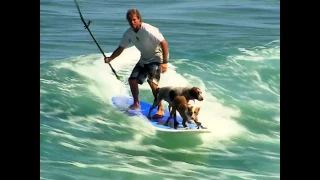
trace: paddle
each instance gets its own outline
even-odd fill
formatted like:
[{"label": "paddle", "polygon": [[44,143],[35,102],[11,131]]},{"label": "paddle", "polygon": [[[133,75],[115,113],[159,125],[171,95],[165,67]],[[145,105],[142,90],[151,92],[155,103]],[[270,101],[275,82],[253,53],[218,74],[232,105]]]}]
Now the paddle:
[{"label": "paddle", "polygon": [[[91,32],[89,28],[89,26],[91,22],[89,19],[88,23],[88,25],[85,21],[82,15],[78,4],[76,0],[74,0],[75,3],[79,12],[79,14],[81,18],[81,19],[85,26],[84,25],[85,29],[87,29],[94,41],[98,47],[101,53],[103,54],[104,58],[106,58],[106,57],[103,50],[102,50],[100,46]],[[108,63],[111,69],[119,81],[120,80],[121,80],[119,76],[117,74],[113,68],[110,63]]]}]

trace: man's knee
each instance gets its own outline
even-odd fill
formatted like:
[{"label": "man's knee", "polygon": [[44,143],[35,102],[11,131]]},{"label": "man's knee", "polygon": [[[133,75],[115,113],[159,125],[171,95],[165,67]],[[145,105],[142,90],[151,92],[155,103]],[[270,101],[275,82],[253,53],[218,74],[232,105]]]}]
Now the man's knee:
[{"label": "man's knee", "polygon": [[137,79],[135,78],[130,77],[128,80],[129,84],[137,84]]},{"label": "man's knee", "polygon": [[129,84],[138,84],[142,85],[143,83],[143,81],[138,78],[132,77],[131,76],[128,80]]}]

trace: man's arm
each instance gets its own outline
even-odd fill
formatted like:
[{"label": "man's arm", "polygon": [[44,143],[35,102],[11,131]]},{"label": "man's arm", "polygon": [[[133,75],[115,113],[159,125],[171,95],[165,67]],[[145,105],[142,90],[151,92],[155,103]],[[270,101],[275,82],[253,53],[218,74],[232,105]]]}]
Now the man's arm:
[{"label": "man's arm", "polygon": [[107,60],[109,64],[110,62],[121,54],[125,48],[121,46],[117,46],[119,47],[114,51],[110,57],[107,57]]},{"label": "man's arm", "polygon": [[163,60],[166,61],[168,60],[168,44],[166,40],[162,40],[160,43],[161,45],[163,56]]},{"label": "man's arm", "polygon": [[164,61],[168,61],[168,44],[166,40],[162,40],[160,43],[162,49],[162,53],[163,59]]},{"label": "man's arm", "polygon": [[160,43],[161,45],[163,56],[163,63],[165,64],[161,64],[161,72],[163,73],[167,71],[167,67],[168,55],[168,44],[166,40],[162,40]]}]

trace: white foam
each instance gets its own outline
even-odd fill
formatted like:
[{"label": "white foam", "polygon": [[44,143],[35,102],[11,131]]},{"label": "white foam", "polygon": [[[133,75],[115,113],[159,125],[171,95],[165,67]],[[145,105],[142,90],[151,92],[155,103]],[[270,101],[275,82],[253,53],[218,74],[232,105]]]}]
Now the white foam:
[{"label": "white foam", "polygon": [[280,46],[278,46],[271,48],[261,47],[257,47],[254,49],[250,50],[243,48],[238,48],[238,49],[242,54],[240,55],[230,56],[228,57],[234,60],[238,60],[253,61],[273,60],[280,60]]},{"label": "white foam", "polygon": [[76,146],[72,144],[65,142],[59,142],[60,145],[70,148],[74,150],[81,150],[81,147]]}]

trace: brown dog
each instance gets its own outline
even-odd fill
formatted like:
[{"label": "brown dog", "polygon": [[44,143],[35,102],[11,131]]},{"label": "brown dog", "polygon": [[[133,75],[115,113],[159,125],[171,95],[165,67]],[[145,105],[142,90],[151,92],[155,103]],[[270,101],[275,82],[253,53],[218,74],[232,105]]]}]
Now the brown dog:
[{"label": "brown dog", "polygon": [[186,98],[187,102],[190,100],[194,100],[203,101],[202,91],[197,87],[179,87],[167,86],[165,87],[157,88],[157,94],[155,98],[154,99],[153,105],[150,107],[149,112],[147,117],[150,119],[151,119],[151,112],[154,108],[158,106],[162,99],[169,103],[168,108],[169,112],[171,111],[172,103],[173,99],[177,96],[183,96]]},{"label": "brown dog", "polygon": [[[167,120],[164,124],[166,126],[168,126],[168,121],[169,123],[170,118],[174,117],[174,127],[176,130],[179,124],[176,118],[176,111],[178,111],[182,118],[183,119],[182,124],[185,129],[188,129],[188,125],[187,127],[186,122],[191,123],[196,123],[199,130],[199,127],[203,127],[199,121],[198,120],[198,116],[200,109],[200,107],[197,107],[190,105],[185,97],[181,95],[182,96],[177,95],[172,101],[172,109],[170,113],[170,115]],[[193,120],[194,122],[191,121]]]}]

